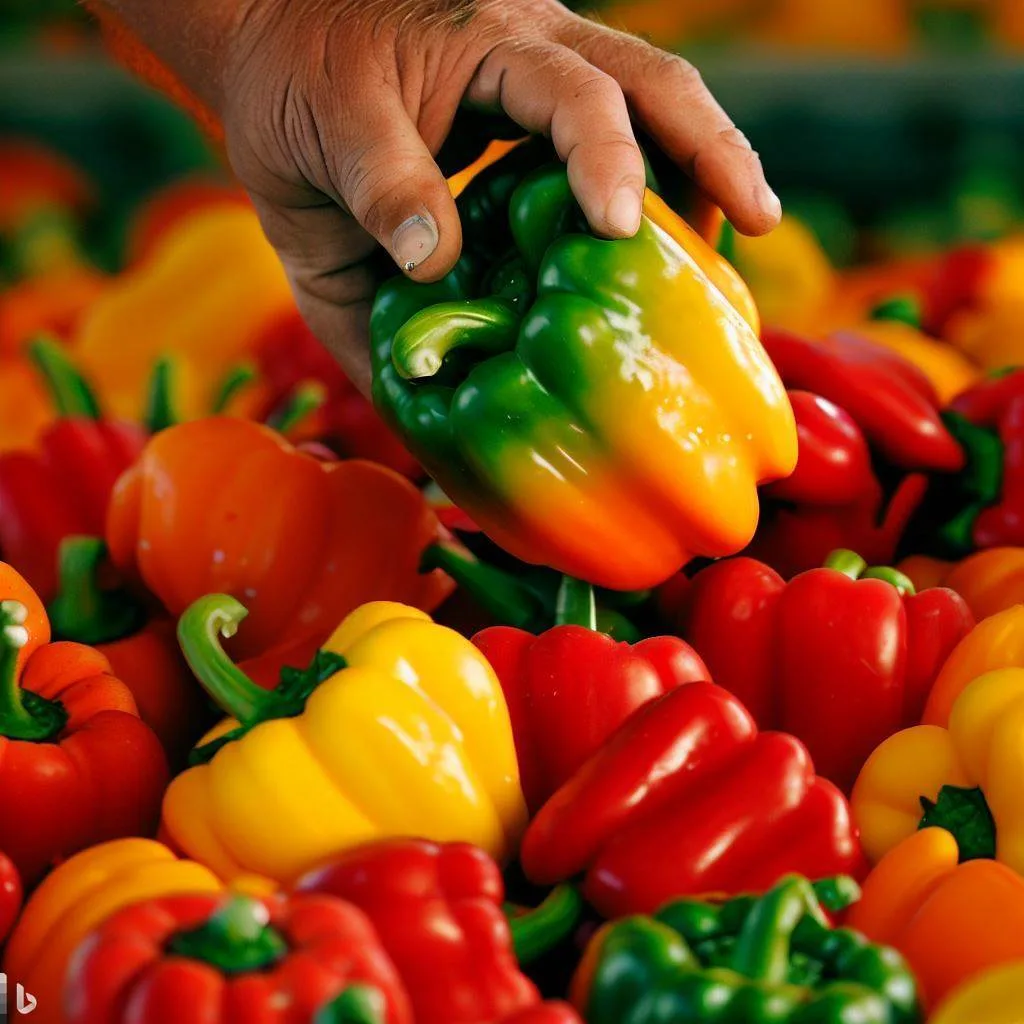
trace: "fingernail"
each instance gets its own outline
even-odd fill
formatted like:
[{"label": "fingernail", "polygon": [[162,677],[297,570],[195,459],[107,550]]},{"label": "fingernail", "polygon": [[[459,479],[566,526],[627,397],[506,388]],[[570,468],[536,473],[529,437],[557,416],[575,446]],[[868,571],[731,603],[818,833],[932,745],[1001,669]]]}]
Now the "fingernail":
[{"label": "fingernail", "polygon": [[437,228],[432,217],[428,216],[414,215],[402,222],[394,232],[392,240],[392,250],[394,258],[400,267],[407,272],[411,272],[431,255],[436,248],[439,240]]},{"label": "fingernail", "polygon": [[622,186],[613,195],[606,210],[606,220],[610,228],[617,234],[628,237],[634,235],[639,228],[642,210],[642,200],[634,188]]},{"label": "fingernail", "polygon": [[780,219],[782,212],[782,205],[780,199],[767,183],[763,183],[756,191],[755,200],[760,210],[766,218],[776,221]]}]

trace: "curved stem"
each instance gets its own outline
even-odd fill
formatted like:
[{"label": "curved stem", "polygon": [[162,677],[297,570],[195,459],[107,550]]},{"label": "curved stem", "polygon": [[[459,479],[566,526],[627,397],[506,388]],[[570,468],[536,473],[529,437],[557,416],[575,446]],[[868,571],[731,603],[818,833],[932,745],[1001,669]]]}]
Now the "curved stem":
[{"label": "curved stem", "polygon": [[511,350],[518,336],[519,318],[509,302],[500,298],[483,298],[471,301],[439,303],[421,310],[409,319],[396,333],[392,347],[392,360],[399,375],[406,379],[420,379],[432,377],[439,372],[447,355],[460,348],[473,348],[492,355]]},{"label": "curved stem", "polygon": [[593,585],[569,576],[564,576],[556,598],[555,625],[579,625],[591,630],[597,630],[597,617],[596,604]]},{"label": "curved stem", "polygon": [[137,632],[146,620],[145,609],[125,590],[104,591],[99,588],[97,578],[99,568],[106,556],[106,545],[100,537],[70,536],[61,542],[58,552],[59,592],[47,607],[53,633],[60,638],[91,645],[111,642]]},{"label": "curved stem", "polygon": [[320,381],[311,380],[300,383],[290,394],[281,408],[277,410],[268,418],[267,425],[282,434],[286,434],[294,429],[305,419],[323,407],[327,398],[326,389]]},{"label": "curved stem", "polygon": [[319,1010],[314,1019],[312,1024],[385,1024],[387,1011],[385,998],[378,989],[370,985],[358,983],[348,986],[329,1003]]},{"label": "curved stem", "polygon": [[159,358],[154,365],[150,380],[144,421],[150,434],[155,434],[181,422],[181,418],[174,406],[174,388],[177,375],[176,366],[172,358],[167,356]]},{"label": "curved stem", "polygon": [[583,905],[582,898],[573,885],[559,885],[552,890],[539,906],[522,913],[509,914],[509,926],[515,953],[520,964],[530,963],[556,946],[570,934],[580,918]]},{"label": "curved stem", "polygon": [[44,742],[56,736],[66,724],[67,714],[62,705],[21,688],[17,661],[22,648],[28,643],[29,637],[25,624],[29,612],[21,602],[3,599],[0,603],[0,735],[13,740]]},{"label": "curved stem", "polygon": [[98,420],[101,414],[98,402],[91,389],[70,359],[63,345],[49,338],[39,337],[32,341],[28,348],[28,355],[43,377],[52,401],[61,417],[74,417]]},{"label": "curved stem", "polygon": [[220,637],[228,638],[234,635],[239,624],[247,614],[246,608],[232,596],[224,594],[211,594],[198,599],[184,611],[178,622],[177,633],[180,647],[192,671],[212,699],[229,715],[245,726],[256,722],[274,700],[274,694],[261,688],[231,661],[220,643]]},{"label": "curved stem", "polygon": [[731,968],[748,978],[761,980],[770,985],[784,985],[788,976],[792,935],[798,924],[808,915],[827,928],[827,923],[821,910],[815,891],[805,878],[790,875],[755,902],[737,938],[732,957]]},{"label": "curved stem", "polygon": [[842,573],[854,580],[865,579],[877,579],[888,583],[897,589],[901,594],[911,596],[915,593],[914,585],[906,575],[892,567],[882,566],[869,567],[864,559],[853,551],[846,549],[837,549],[830,553],[824,561],[824,566]]},{"label": "curved stem", "polygon": [[167,945],[173,954],[210,964],[225,974],[247,973],[266,969],[281,960],[288,953],[288,945],[281,935],[269,925],[269,915],[265,904],[248,896],[236,895],[231,897],[199,927],[176,934]]},{"label": "curved stem", "polygon": [[902,595],[911,596],[915,595],[915,588],[913,582],[903,573],[893,567],[879,566],[866,569],[861,575],[861,579],[877,579],[888,583],[897,589]]},{"label": "curved stem", "polygon": [[223,413],[234,398],[251,383],[257,379],[257,369],[250,363],[241,363],[230,368],[218,386],[216,394],[211,406],[211,414],[216,415]]}]

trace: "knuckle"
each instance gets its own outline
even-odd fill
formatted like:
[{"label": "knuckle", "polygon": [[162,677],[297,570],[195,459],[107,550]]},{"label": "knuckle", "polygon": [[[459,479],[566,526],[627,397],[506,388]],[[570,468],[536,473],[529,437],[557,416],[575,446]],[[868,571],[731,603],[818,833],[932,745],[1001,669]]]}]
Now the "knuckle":
[{"label": "knuckle", "polygon": [[655,69],[659,76],[666,80],[670,88],[691,96],[707,90],[700,72],[693,64],[679,56],[656,50],[656,59]]},{"label": "knuckle", "polygon": [[619,85],[611,76],[591,66],[574,70],[567,85],[572,94],[572,98],[578,101],[603,105],[615,105],[624,102]]}]

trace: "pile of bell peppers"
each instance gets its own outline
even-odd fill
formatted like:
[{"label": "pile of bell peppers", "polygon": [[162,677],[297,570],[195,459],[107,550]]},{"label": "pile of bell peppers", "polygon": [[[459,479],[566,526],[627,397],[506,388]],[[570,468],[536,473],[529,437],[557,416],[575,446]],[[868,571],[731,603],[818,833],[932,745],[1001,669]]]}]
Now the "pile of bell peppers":
[{"label": "pile of bell peppers", "polygon": [[[1018,795],[1024,722],[1024,560],[1014,502],[1023,369],[983,349],[1016,301],[1014,245],[973,246],[912,264],[842,273],[826,265],[803,227],[754,245],[686,223],[652,169],[637,237],[611,242],[589,232],[550,145],[511,134],[451,181],[465,229],[464,258],[443,280],[421,286],[399,275],[382,282],[372,313],[373,401],[360,395],[303,325],[246,198],[228,184],[184,181],[152,197],[134,218],[118,272],[90,269],[84,219],[97,201],[90,184],[52,155],[24,152],[9,164],[14,200],[0,205],[0,254],[17,317],[0,321],[0,394],[20,393],[22,420],[0,442],[0,971],[35,997],[44,1024],[204,1021],[214,1024],[801,1024],[830,1021],[960,1024],[1024,1018],[1024,865]],[[48,306],[21,298],[73,279],[91,284]]]}]

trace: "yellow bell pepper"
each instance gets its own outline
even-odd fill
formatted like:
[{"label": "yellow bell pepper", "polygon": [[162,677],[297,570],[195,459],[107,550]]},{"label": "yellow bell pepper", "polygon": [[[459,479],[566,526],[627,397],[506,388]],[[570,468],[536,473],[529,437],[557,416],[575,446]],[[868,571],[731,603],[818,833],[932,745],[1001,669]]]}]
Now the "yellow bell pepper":
[{"label": "yellow bell pepper", "polygon": [[116,279],[83,319],[72,341],[77,366],[96,389],[106,412],[116,417],[142,420],[154,364],[165,355],[175,360],[175,403],[179,414],[188,419],[209,414],[225,375],[249,355],[265,325],[291,307],[293,302],[286,276],[271,246],[264,237],[254,212],[243,207],[225,205],[198,211],[171,229],[151,258]]},{"label": "yellow bell pepper", "polygon": [[[929,1024],[1019,1024],[1024,1016],[1024,959],[998,966],[972,978],[954,990],[929,1019]],[[998,918],[992,927],[999,928]]]},{"label": "yellow bell pepper", "polygon": [[[195,862],[178,859],[166,846],[152,840],[131,838],[107,842],[78,853],[56,868],[41,884],[25,905],[7,946],[2,966],[12,983],[20,983],[39,1000],[32,1018],[34,1024],[61,1024],[63,1017],[56,994],[62,991],[63,978],[71,955],[87,933],[119,909],[144,900],[175,894],[217,892],[225,886],[209,869]],[[257,896],[271,890],[264,880],[240,879],[235,888]]]},{"label": "yellow bell pepper", "polygon": [[869,757],[855,783],[851,798],[852,810],[866,854],[873,863],[923,825],[938,824],[955,834],[964,857],[993,856],[1018,872],[1024,874],[1024,739],[1024,668],[994,670],[975,679],[961,693],[952,707],[947,728],[925,724],[900,731],[881,743]]},{"label": "yellow bell pepper", "polygon": [[248,871],[286,882],[335,853],[378,837],[416,835],[438,841],[468,841],[504,861],[514,853],[526,819],[510,720],[499,681],[485,658],[468,640],[413,608],[383,601],[363,605],[344,620],[306,672],[284,673],[276,691],[261,690],[225,656],[216,635],[231,635],[247,612],[228,595],[207,595],[188,608],[179,623],[179,637],[190,666],[216,701],[233,717],[209,734],[194,754],[195,765],[171,782],[163,808],[164,827],[177,846],[227,879]]}]

